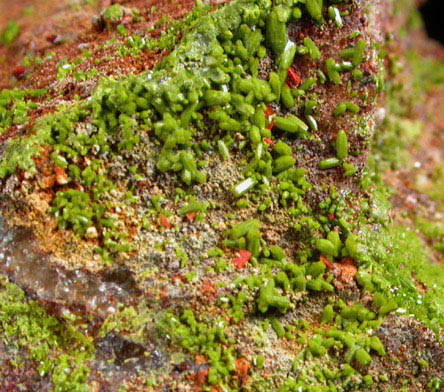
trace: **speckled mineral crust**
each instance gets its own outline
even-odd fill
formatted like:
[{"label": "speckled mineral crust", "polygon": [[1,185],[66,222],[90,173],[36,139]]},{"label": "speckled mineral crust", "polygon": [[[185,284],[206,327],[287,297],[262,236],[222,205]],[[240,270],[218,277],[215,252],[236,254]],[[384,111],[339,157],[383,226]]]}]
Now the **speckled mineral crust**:
[{"label": "speckled mineral crust", "polygon": [[[34,300],[69,329],[74,326],[91,339],[96,353],[84,363],[89,372],[86,381],[74,391],[233,391],[237,390],[328,391],[408,391],[436,390],[444,380],[442,330],[404,314],[401,308],[385,317],[375,332],[365,324],[355,343],[332,346],[326,356],[313,339],[326,331],[325,308],[333,303],[339,315],[344,307],[358,304],[373,315],[365,323],[379,315],[373,292],[365,291],[361,279],[363,267],[349,255],[326,257],[315,249],[332,291],[287,290],[282,280],[277,292],[289,300],[288,309],[259,312],[255,306],[263,286],[249,289],[243,278],[263,276],[278,269],[257,267],[247,253],[246,268],[236,268],[233,263],[240,249],[223,246],[227,231],[239,223],[259,219],[262,247],[280,246],[288,260],[296,260],[325,234],[323,226],[342,232],[343,243],[349,234],[339,212],[319,207],[336,192],[353,228],[359,228],[365,212],[373,233],[388,225],[389,217],[408,226],[415,220],[404,216],[418,205],[431,214],[444,213],[442,204],[430,200],[424,191],[433,170],[442,166],[444,113],[435,113],[432,121],[423,114],[431,105],[398,99],[405,110],[400,114],[382,92],[379,78],[385,73],[389,92],[414,73],[407,66],[400,75],[392,73],[395,62],[411,49],[409,39],[399,35],[397,29],[408,25],[405,19],[412,6],[402,8],[403,2],[359,0],[342,2],[325,1],[326,24],[315,23],[305,12],[302,19],[288,23],[288,38],[300,46],[308,36],[321,51],[317,60],[307,55],[296,56],[291,68],[303,81],[326,72],[325,59],[341,62],[340,52],[350,47],[350,36],[357,35],[367,43],[360,67],[362,78],[344,72],[341,84],[316,83],[309,95],[318,102],[315,112],[317,126],[307,138],[288,137],[274,128],[271,143],[283,138],[291,149],[295,167],[305,169],[306,189],[298,188],[306,215],[325,218],[313,232],[295,229],[300,222],[291,209],[282,207],[280,192],[267,192],[268,206],[261,208],[265,198],[256,193],[242,209],[229,190],[244,179],[244,170],[252,154],[239,147],[249,136],[236,131],[228,159],[222,159],[215,143],[200,153],[207,182],[185,186],[173,172],[161,173],[156,164],[163,147],[153,129],[138,129],[139,141],[131,151],[119,150],[108,155],[94,150],[84,158],[82,169],[99,157],[115,187],[106,196],[106,206],[120,233],[124,233],[132,249],[102,257],[96,250],[103,245],[103,233],[92,225],[82,237],[59,227],[51,210],[57,193],[67,189],[85,190],[51,161],[51,146],[46,146],[34,159],[36,171],[19,170],[0,182],[0,272],[7,280],[24,290],[27,300]],[[167,57],[171,49],[146,49],[135,55],[117,55],[129,35],[146,34],[146,38],[161,38],[168,21],[185,17],[195,4],[191,1],[138,1],[54,2],[49,0],[41,3],[20,1],[5,12],[6,18],[19,20],[22,31],[14,45],[0,48],[0,88],[48,88],[48,98],[35,99],[41,105],[29,113],[29,120],[0,132],[0,159],[12,139],[31,134],[38,119],[55,112],[58,105],[89,99],[102,77],[124,78],[145,74]],[[424,189],[416,189],[405,179],[413,172],[407,167],[385,170],[381,175],[396,192],[391,211],[375,204],[374,187],[363,188],[361,178],[381,152],[373,142],[374,132],[384,135],[384,127],[394,113],[411,121],[423,121],[424,128],[420,146],[415,151]],[[31,360],[25,367],[12,365],[17,358],[10,350],[0,322],[0,390],[49,390],[58,383],[48,375],[39,376],[39,364]],[[345,130],[348,138],[348,164],[357,168],[356,174],[346,178],[342,166],[321,171],[319,162],[336,156],[335,141],[340,130]],[[182,330],[174,322],[184,322],[188,310],[208,329],[195,328],[196,339],[209,339],[196,349],[185,341],[193,327],[192,321]],[[93,76],[84,80],[71,74],[60,78],[60,63],[82,57],[87,49],[88,53],[75,70],[87,73],[94,69]],[[113,3],[123,4],[120,34],[100,13]],[[266,81],[277,66],[272,50],[267,51],[258,64],[258,78]],[[12,72],[29,52],[45,59],[41,66],[33,64],[26,68],[26,77],[17,81]],[[296,107],[288,109],[278,101],[268,104],[276,116],[303,115],[303,99],[299,96]],[[195,145],[217,135],[215,123],[207,119],[204,127],[195,133]],[[346,101],[359,106],[359,115],[334,116],[335,107]],[[191,198],[193,202],[209,204],[203,213],[178,214]],[[370,364],[364,357],[377,336],[388,354],[376,356],[374,345]],[[416,29],[406,33],[425,54],[429,45]],[[425,295],[428,286],[411,275],[407,283]],[[230,359],[209,358],[213,342]],[[327,6],[342,14],[340,29],[328,15]],[[444,92],[440,85],[425,98],[437,102]],[[246,295],[240,307],[243,316],[236,322],[235,307],[241,293]],[[216,370],[227,377],[212,382],[212,371],[223,363],[226,368]],[[207,335],[212,328],[222,328],[224,337]],[[20,16],[31,3],[35,9],[34,16]],[[308,380],[302,389],[287,380]],[[26,347],[18,345],[20,358],[27,358]],[[441,48],[433,47],[433,56],[444,56]],[[365,241],[364,229],[355,231],[359,240]],[[275,175],[269,182],[277,189],[279,182]],[[58,358],[65,349],[59,348],[52,354]],[[166,313],[171,316],[169,327],[165,326]],[[440,259],[434,249],[431,259]],[[135,200],[128,202],[128,190]]]}]

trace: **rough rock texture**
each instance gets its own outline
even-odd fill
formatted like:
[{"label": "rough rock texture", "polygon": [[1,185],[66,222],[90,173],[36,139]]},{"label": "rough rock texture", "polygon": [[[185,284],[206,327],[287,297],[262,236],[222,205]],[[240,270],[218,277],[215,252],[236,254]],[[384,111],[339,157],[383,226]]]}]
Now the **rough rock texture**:
[{"label": "rough rock texture", "polygon": [[[45,142],[31,158],[32,167],[19,165],[0,181],[0,301],[0,390],[115,391],[364,391],[439,391],[444,388],[443,335],[444,274],[438,264],[444,255],[443,194],[444,113],[440,103],[444,89],[444,68],[434,59],[443,59],[443,50],[425,37],[412,4],[402,1],[325,1],[322,22],[313,10],[319,1],[274,1],[275,5],[303,11],[287,23],[288,38],[299,48],[310,48],[307,37],[318,47],[319,55],[297,54],[283,83],[295,90],[291,109],[279,98],[266,103],[266,121],[260,143],[276,166],[278,155],[272,145],[283,140],[291,150],[292,167],[306,170],[294,180],[276,173],[267,177],[260,169],[245,170],[257,151],[244,129],[223,133],[210,108],[202,106],[190,149],[208,179],[201,184],[184,184],[181,164],[173,171],[158,171],[158,157],[162,154],[161,117],[150,107],[151,124],[135,114],[138,140],[131,148],[121,147],[125,132],[109,131],[110,153],[94,147],[74,159],[63,149],[70,164],[83,170],[99,162],[97,172],[115,186],[95,198],[116,226],[113,240],[124,248],[108,247],[106,235],[109,230],[95,217],[85,232],[76,232],[73,224],[62,225],[53,209],[60,194],[71,189],[93,196],[99,175],[90,183],[54,160],[55,142]],[[193,50],[208,44],[198,24],[229,2],[210,3],[190,16],[194,1],[101,1],[55,2],[18,2],[1,14],[0,26],[17,19],[21,32],[13,42],[0,48],[0,88],[47,89],[45,96],[36,97],[25,121],[0,128],[0,163],[11,161],[11,151],[21,154],[27,145],[13,143],[39,133],[40,121],[66,103],[69,112],[80,102],[99,100],[104,118],[113,111],[107,102],[138,90],[138,82],[151,79],[150,69],[168,69],[159,86],[182,66],[160,62],[176,49],[183,35],[188,43],[203,37]],[[338,64],[356,59],[340,55],[343,50],[355,48],[360,38],[366,42],[360,61],[341,70],[341,84],[334,84],[325,64],[330,57]],[[276,116],[296,115],[307,123],[316,119],[307,136],[283,132],[273,126]],[[258,78],[268,82],[271,72],[279,72],[279,59],[264,38],[264,52],[258,63]],[[101,127],[90,114],[67,125],[68,134],[92,138]],[[253,249],[256,233],[248,230],[230,243],[229,229],[254,218],[260,221],[257,255]],[[327,170],[319,168],[321,162],[339,155],[336,144],[340,131],[346,131],[348,156]],[[229,192],[236,184],[260,172],[257,186],[240,199]],[[354,104],[357,113],[333,114],[342,101]],[[188,62],[180,58],[185,68],[199,72],[202,60]],[[318,80],[302,94],[297,88],[312,77]],[[337,233],[340,252],[327,249]],[[230,58],[244,65],[249,59],[237,53]],[[37,342],[47,341],[48,352],[39,352]],[[181,213],[181,208],[199,202],[199,208]],[[256,120],[242,116],[242,127]],[[270,10],[271,2],[263,1],[261,10]],[[106,76],[121,82],[98,82]],[[152,38],[158,42],[137,50]],[[16,108],[10,105],[5,108],[16,117]],[[105,129],[112,129],[112,121],[106,118]],[[266,31],[260,23],[251,30]],[[229,148],[226,158],[220,143]],[[277,286],[266,293],[271,281]],[[208,148],[196,148],[209,140]],[[346,164],[354,168],[348,177]]]}]

